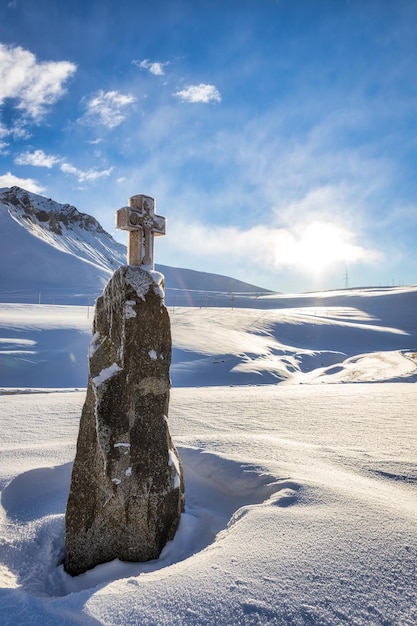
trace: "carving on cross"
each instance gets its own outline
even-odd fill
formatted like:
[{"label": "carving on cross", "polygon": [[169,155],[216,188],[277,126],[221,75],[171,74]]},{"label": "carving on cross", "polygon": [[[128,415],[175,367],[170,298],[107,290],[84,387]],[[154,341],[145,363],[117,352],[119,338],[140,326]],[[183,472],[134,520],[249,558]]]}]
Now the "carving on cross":
[{"label": "carving on cross", "polygon": [[165,217],[155,214],[155,198],[148,196],[139,194],[129,198],[129,206],[119,209],[116,213],[116,228],[129,231],[128,252],[128,265],[140,265],[154,267],[154,237],[157,236],[165,235],[166,221]]}]

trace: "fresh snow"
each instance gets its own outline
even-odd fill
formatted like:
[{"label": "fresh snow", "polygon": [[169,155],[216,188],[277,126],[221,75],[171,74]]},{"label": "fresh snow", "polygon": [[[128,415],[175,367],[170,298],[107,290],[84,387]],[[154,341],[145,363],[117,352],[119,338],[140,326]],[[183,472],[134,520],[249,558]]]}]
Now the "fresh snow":
[{"label": "fresh snow", "polygon": [[64,515],[79,416],[84,398],[83,392],[3,395],[1,418],[3,438],[0,465],[1,478],[0,611],[2,625],[143,624],[165,625],[340,624],[398,624],[409,626],[416,624],[417,579],[416,574],[417,537],[415,384],[383,383],[355,385],[270,385],[266,386],[178,388],[172,391],[170,418],[171,430],[185,469],[186,505],[177,534],[157,560],[142,564],[113,561],[72,579],[63,572]]},{"label": "fresh snow", "polygon": [[113,363],[112,365],[108,367],[103,369],[97,376],[92,379],[93,384],[97,387],[105,382],[123,369],[116,363]]},{"label": "fresh snow", "polygon": [[127,269],[125,277],[126,282],[135,289],[137,296],[144,301],[146,292],[149,288],[149,277],[153,284],[153,288],[156,294],[163,298],[164,294],[163,285],[164,279],[163,275],[147,266],[141,266],[146,273],[139,273],[131,266],[127,266]]},{"label": "fresh snow", "polygon": [[101,344],[100,340],[102,340],[100,333],[96,332],[95,332],[91,339],[91,340],[88,346],[88,358],[92,358]]},{"label": "fresh snow", "polygon": [[126,319],[130,319],[136,317],[136,313],[133,307],[136,303],[136,301],[134,300],[127,300],[125,306],[125,317]]},{"label": "fresh snow", "polygon": [[169,466],[173,466],[175,470],[175,475],[173,487],[175,488],[179,488],[180,486],[180,464],[178,459],[177,456],[173,450],[169,450],[169,458],[168,462]]},{"label": "fresh snow", "polygon": [[[392,625],[411,626],[417,623],[417,500],[416,341],[415,318],[417,288],[406,288],[268,297],[261,304],[264,308],[175,308],[171,313],[174,348],[169,424],[185,471],[186,504],[178,532],[155,562],[125,563],[116,560],[72,579],[63,570],[64,516],[84,392],[65,388],[65,378],[74,382],[70,368],[57,375],[67,361],[77,369],[83,367],[91,334],[92,314],[84,307],[0,304],[0,365],[2,445],[0,455],[0,613],[2,626],[20,624],[199,625]],[[103,380],[117,370],[117,364],[99,376]],[[80,338],[83,349],[75,347],[74,338]],[[115,444],[128,450],[128,441]],[[172,454],[167,463],[177,463]]]},{"label": "fresh snow", "polygon": [[[417,304],[417,287],[405,288],[353,290],[312,294],[258,298],[252,302],[252,308],[210,307],[169,307],[172,328],[173,352],[171,375],[174,386],[204,386],[282,383],[303,384],[417,380],[417,330],[415,320]],[[92,354],[97,347],[98,336],[91,337],[93,307],[84,306],[0,304],[0,387],[31,387],[81,388],[86,386],[88,374],[87,353]]]}]

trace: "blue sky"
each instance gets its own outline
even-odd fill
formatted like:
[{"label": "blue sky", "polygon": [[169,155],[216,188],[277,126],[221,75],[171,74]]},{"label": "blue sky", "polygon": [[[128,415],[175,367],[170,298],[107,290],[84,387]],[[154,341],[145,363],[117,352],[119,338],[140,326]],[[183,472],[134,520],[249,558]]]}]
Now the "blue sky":
[{"label": "blue sky", "polygon": [[229,275],[258,285],[284,292],[339,288],[351,286],[417,283],[417,3],[413,0],[45,0],[0,0],[0,187],[18,185],[94,215],[119,241],[126,241],[125,233],[114,230],[114,211],[127,204],[128,197],[141,192],[156,197],[157,212],[167,217],[167,236],[156,240],[156,262]]}]

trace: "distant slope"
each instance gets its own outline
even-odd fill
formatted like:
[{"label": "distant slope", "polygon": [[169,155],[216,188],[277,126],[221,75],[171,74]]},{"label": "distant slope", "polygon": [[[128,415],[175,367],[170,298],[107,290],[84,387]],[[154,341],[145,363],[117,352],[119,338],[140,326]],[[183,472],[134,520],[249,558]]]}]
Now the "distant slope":
[{"label": "distant slope", "polygon": [[[417,287],[408,288],[371,289],[321,293],[309,296],[280,296],[252,299],[252,307],[169,307],[172,328],[173,350],[171,377],[174,387],[217,386],[260,384],[309,384],[351,382],[417,382],[417,327],[415,313],[417,306]],[[0,387],[86,387],[88,373],[87,349],[91,336],[93,306],[57,306],[30,304],[0,304]]]},{"label": "distant slope", "polygon": [[348,382],[417,381],[417,287],[374,288],[289,296],[267,296],[254,299],[251,307],[230,308],[176,309],[171,316],[174,351],[171,377],[175,386],[193,386],[285,383],[290,384],[315,384]]},{"label": "distant slope", "polygon": [[28,228],[22,228],[22,224],[17,220],[11,218],[7,205],[0,203],[0,297],[3,302],[19,302],[32,301],[40,293],[54,295],[58,300],[61,295],[94,292],[103,287],[110,274],[109,270],[87,262],[79,257],[67,253],[53,246],[44,238],[34,236]]},{"label": "distant slope", "polygon": [[[61,303],[84,302],[87,297],[97,297],[113,270],[126,262],[126,247],[115,241],[111,235],[104,230],[96,219],[80,212],[68,203],[64,205],[17,187],[0,190],[0,302],[34,302]],[[167,299],[182,305],[201,304],[201,294],[192,292],[251,292],[266,293],[266,290],[223,276],[189,270],[156,265],[157,269],[165,275]]]},{"label": "distant slope", "polygon": [[125,249],[123,245],[118,243],[105,231],[94,217],[81,213],[74,207],[68,204],[63,205],[54,201],[18,188],[14,187],[0,194],[0,200],[7,208],[10,215],[16,222],[30,233],[60,251],[70,254],[107,271],[115,269],[123,263],[125,258]]}]

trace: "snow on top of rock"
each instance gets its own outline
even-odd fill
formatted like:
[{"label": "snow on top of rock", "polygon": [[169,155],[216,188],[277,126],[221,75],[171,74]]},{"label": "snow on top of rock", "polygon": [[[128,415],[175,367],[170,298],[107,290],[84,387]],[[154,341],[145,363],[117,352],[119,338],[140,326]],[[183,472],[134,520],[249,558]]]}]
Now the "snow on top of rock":
[{"label": "snow on top of rock", "polygon": [[[165,296],[162,288],[164,278],[162,274],[153,270],[149,270],[145,267],[141,266],[130,266],[126,266],[125,280],[136,292],[139,298],[143,300],[151,285],[153,285],[155,293],[162,298]],[[139,269],[143,271],[138,271]]]},{"label": "snow on top of rock", "polygon": [[136,303],[136,301],[132,300],[127,300],[125,303],[125,318],[128,319],[134,318],[137,315],[133,307]]},{"label": "snow on top of rock", "polygon": [[123,369],[114,362],[112,365],[102,370],[99,375],[93,378],[92,381],[96,387],[100,385],[106,381],[111,378],[120,371]]},{"label": "snow on top of rock", "polygon": [[88,354],[89,358],[93,358],[92,357],[95,353],[99,347],[101,343],[101,335],[97,332],[95,332],[90,342],[88,349]]},{"label": "snow on top of rock", "polygon": [[174,467],[175,471],[175,474],[173,484],[173,489],[181,487],[180,486],[180,476],[181,472],[180,463],[177,455],[173,449],[172,448],[169,452],[169,458],[168,462],[169,466]]}]

